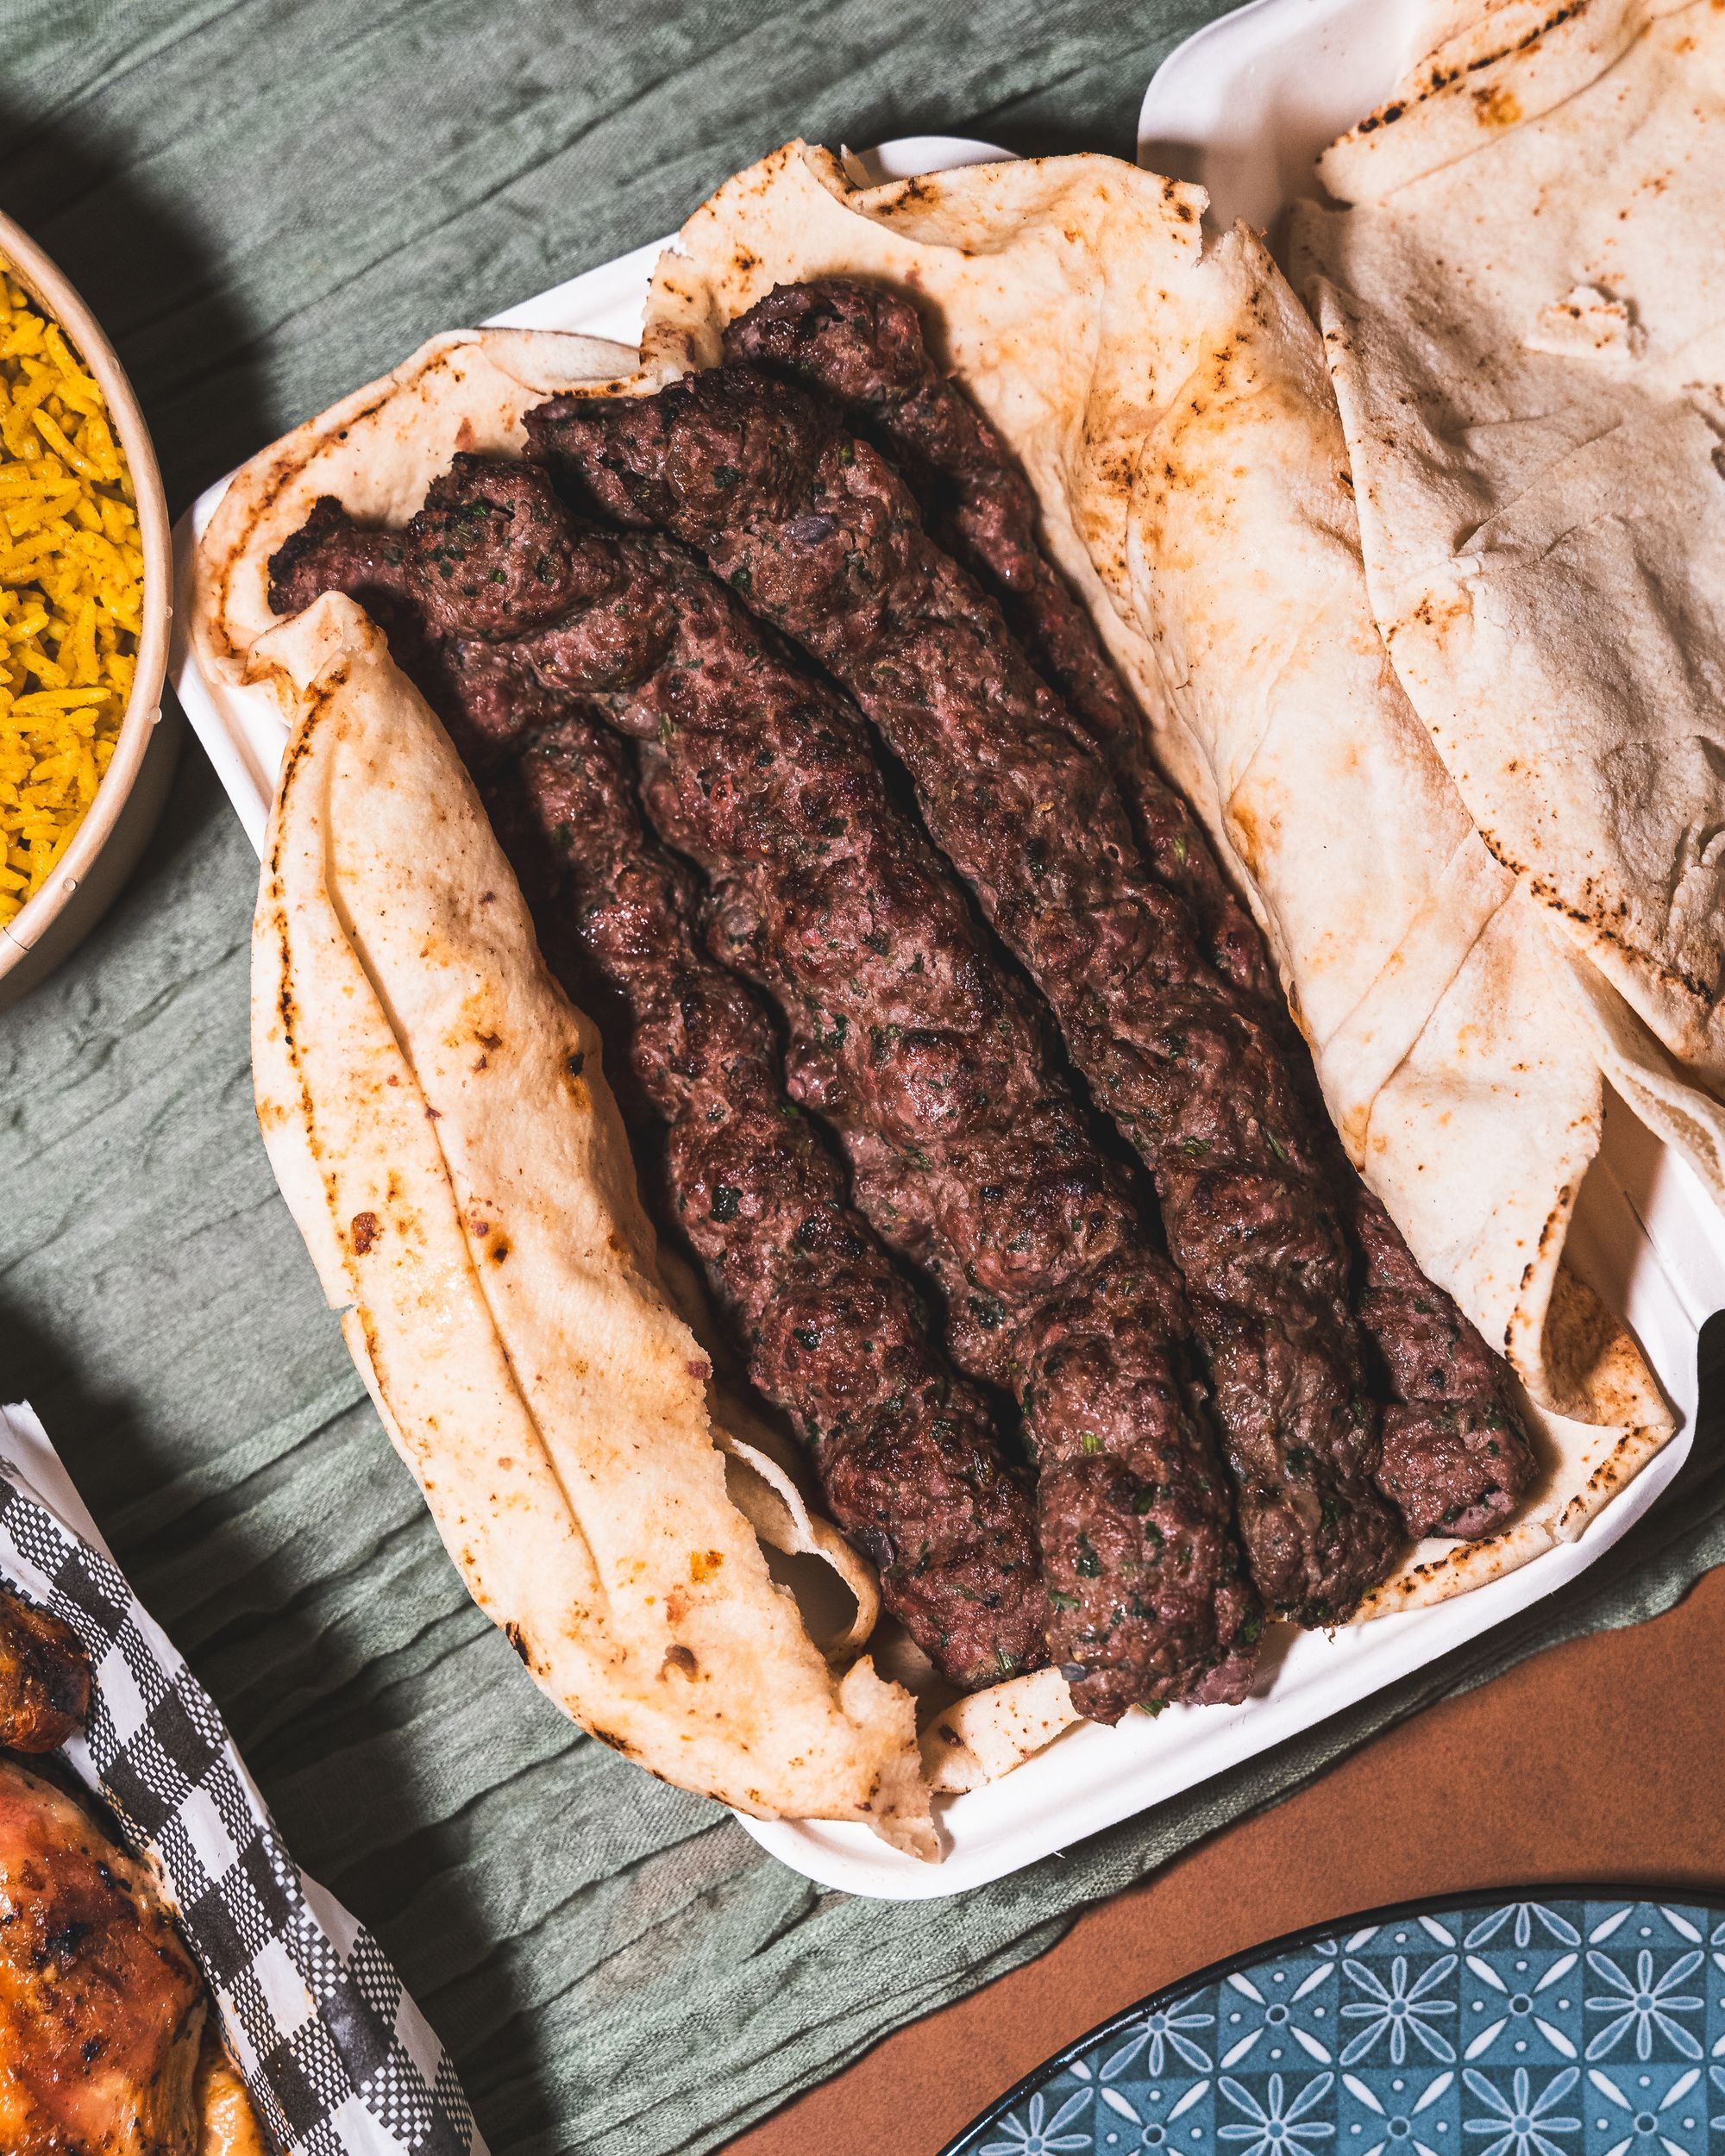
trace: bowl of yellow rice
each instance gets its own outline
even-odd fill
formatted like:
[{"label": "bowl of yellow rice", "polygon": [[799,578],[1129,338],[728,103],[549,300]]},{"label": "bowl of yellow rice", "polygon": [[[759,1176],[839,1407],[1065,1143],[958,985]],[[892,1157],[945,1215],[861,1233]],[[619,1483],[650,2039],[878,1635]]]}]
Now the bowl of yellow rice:
[{"label": "bowl of yellow rice", "polygon": [[75,290],[28,236],[0,214],[0,1005],[58,962],[107,907],[136,860],[165,800],[174,745],[160,723],[170,611],[170,541],[166,504],[155,458],[135,395],[108,342]]}]

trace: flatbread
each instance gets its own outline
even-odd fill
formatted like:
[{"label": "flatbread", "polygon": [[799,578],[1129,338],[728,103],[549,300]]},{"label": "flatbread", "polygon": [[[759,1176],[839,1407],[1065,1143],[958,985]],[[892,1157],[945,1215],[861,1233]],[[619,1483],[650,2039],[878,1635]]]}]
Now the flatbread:
[{"label": "flatbread", "polygon": [[[522,412],[558,388],[612,375],[633,353],[600,340],[521,331],[453,332],[433,339],[388,376],[360,390],[254,459],[231,483],[200,549],[192,617],[200,662],[220,679],[271,686],[290,724],[302,710],[305,682],[340,660],[352,639],[351,607],[314,607],[285,631],[269,604],[267,561],[323,494],[335,495],[359,518],[399,525],[419,505],[427,486],[460,449],[507,453],[523,447]],[[808,1611],[805,1626],[824,1655],[840,1668],[855,1660],[879,1617],[879,1593],[873,1570],[808,1503],[775,1437],[722,1382],[710,1400],[714,1437],[723,1450],[724,1485],[731,1503],[770,1551],[815,1561],[837,1585],[825,1593],[806,1570],[797,1577]],[[345,1253],[309,1194],[293,1208],[333,1300],[341,1292]],[[680,1278],[667,1291],[680,1311],[699,1324],[699,1293]],[[933,1853],[912,1804],[906,1833],[919,1855]],[[852,1689],[866,1699],[865,1679]]]},{"label": "flatbread", "polygon": [[[275,1172],[387,1431],[411,1469],[467,1583],[544,1690],[593,1734],[663,1777],[758,1815],[858,1819],[920,1857],[937,1853],[908,1694],[879,1678],[866,1656],[837,1677],[806,1630],[793,1595],[775,1583],[749,1517],[728,1493],[707,1357],[665,1293],[593,1027],[564,1000],[541,962],[525,906],[457,753],[360,607],[333,594],[262,637],[251,660],[292,711],[293,728],[269,830],[254,938],[254,1066],[260,1121]],[[794,1485],[768,1478],[782,1513],[800,1507]]]},{"label": "flatbread", "polygon": [[519,454],[526,443],[522,415],[551,393],[606,379],[635,363],[630,348],[584,336],[518,329],[448,332],[430,339],[398,367],[298,428],[248,462],[229,483],[199,547],[193,584],[192,631],[200,664],[213,678],[239,686],[253,679],[252,648],[279,620],[269,602],[270,556],[303,525],[319,496],[334,496],[361,523],[404,525],[458,451]]},{"label": "flatbread", "polygon": [[1568,983],[1612,1080],[1724,1201],[1725,1064],[1725,266],[1717,239],[1725,203],[1725,14],[1708,0],[1449,1],[1428,17],[1425,56],[1389,103],[1325,152],[1319,174],[1342,208],[1295,205],[1295,270],[1323,330],[1357,485],[1372,608],[1403,685],[1484,841],[1537,904],[1568,954]]},{"label": "flatbread", "polygon": [[921,1737],[922,1757],[930,1787],[940,1794],[959,1794],[995,1781],[1042,1750],[1079,1720],[1066,1679],[1051,1666],[957,1699],[927,1722]]},{"label": "flatbread", "polygon": [[[913,292],[945,360],[1011,445],[1038,493],[1045,540],[1138,694],[1163,761],[1198,811],[1269,937],[1339,1130],[1429,1275],[1451,1291],[1542,1406],[1543,1482],[1515,1525],[1485,1545],[1424,1545],[1370,1609],[1438,1599],[1518,1564],[1580,1525],[1669,1436],[1672,1424],[1635,1346],[1561,1262],[1570,1215],[1602,1131],[1603,1071],[1617,1068],[1538,906],[1484,843],[1387,658],[1367,597],[1346,448],[1320,339],[1260,241],[1242,226],[1206,250],[1201,191],[1099,156],[982,166],[858,191],[830,154],[795,141],[729,181],[696,212],[655,272],[639,370],[611,392],[647,390],[720,357],[723,327],[778,284],[837,273],[891,280]],[[1572,1347],[1581,1310],[1590,1352]]]}]

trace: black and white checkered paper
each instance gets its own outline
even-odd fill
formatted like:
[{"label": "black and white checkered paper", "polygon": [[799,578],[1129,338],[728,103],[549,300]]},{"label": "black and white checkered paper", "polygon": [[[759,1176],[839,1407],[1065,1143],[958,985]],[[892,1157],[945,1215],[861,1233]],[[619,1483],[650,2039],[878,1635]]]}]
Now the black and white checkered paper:
[{"label": "black and white checkered paper", "polygon": [[213,1703],[115,1564],[33,1412],[0,1407],[0,1572],[72,1626],[90,1652],[96,1673],[89,1728],[65,1752],[77,1774],[108,1803],[131,1848],[153,1858],[179,1909],[182,1931],[203,1969],[260,2118],[285,2156],[486,2156],[455,2070],[376,1941],[340,1904],[296,1868]]}]

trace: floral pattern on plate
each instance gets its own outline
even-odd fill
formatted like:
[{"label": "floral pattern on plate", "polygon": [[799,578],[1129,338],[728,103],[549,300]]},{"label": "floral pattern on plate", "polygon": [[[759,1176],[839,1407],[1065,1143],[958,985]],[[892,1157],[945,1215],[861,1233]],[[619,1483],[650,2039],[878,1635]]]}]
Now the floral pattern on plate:
[{"label": "floral pattern on plate", "polygon": [[1141,2002],[1051,2060],[952,2143],[944,2156],[1725,2156],[1725,1908],[1590,1893],[1587,1899],[1472,1900],[1377,1915],[1264,1948]]}]

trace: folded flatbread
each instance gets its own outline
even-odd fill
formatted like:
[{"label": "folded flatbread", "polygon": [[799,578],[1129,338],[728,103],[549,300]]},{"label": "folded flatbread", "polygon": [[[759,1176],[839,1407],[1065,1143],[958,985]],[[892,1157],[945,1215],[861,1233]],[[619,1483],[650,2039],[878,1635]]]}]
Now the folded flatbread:
[{"label": "folded flatbread", "polygon": [[777,284],[834,273],[891,280],[912,292],[945,360],[1012,446],[1038,493],[1049,549],[1090,610],[1146,712],[1163,762],[1199,811],[1270,937],[1338,1127],[1426,1269],[1506,1353],[1540,1409],[1549,1473],[1522,1518],[1483,1544],[1424,1544],[1364,1614],[1438,1598],[1503,1571],[1579,1529],[1670,1435],[1671,1421],[1635,1346],[1561,1260],[1571,1208],[1601,1136],[1603,1035],[1568,993],[1564,960],[1528,891],[1488,848],[1387,659],[1366,595],[1347,455],[1320,339],[1259,240],[1242,227],[1206,248],[1201,192],[1100,156],[997,163],[857,190],[830,153],[794,142],[727,183],[692,217],[654,275],[639,370],[617,388],[647,389],[718,359],[723,327]]},{"label": "folded flatbread", "polygon": [[[822,1548],[794,1482],[721,1430],[710,1363],[665,1289],[593,1027],[564,1000],[541,962],[524,903],[457,753],[360,607],[332,595],[258,640],[252,677],[271,681],[293,721],[263,862],[254,943],[254,1068],[260,1119],[274,1170],[379,1411],[472,1590],[543,1688],[592,1733],[663,1777],[758,1814],[862,1820],[915,1854],[936,1854],[910,1697],[862,1658],[836,1674],[771,1572],[753,1520],[784,1547]],[[754,1490],[744,1507],[728,1486],[740,1469]]]},{"label": "folded flatbread", "polygon": [[1725,13],[1708,0],[1446,0],[1427,8],[1420,60],[1388,103],[1326,151],[1318,170],[1337,207],[1295,205],[1295,268],[1322,330],[1348,441],[1374,615],[1408,694],[1484,843],[1553,930],[1571,1005],[1615,1085],[1724,1199],[1725,897]]}]

